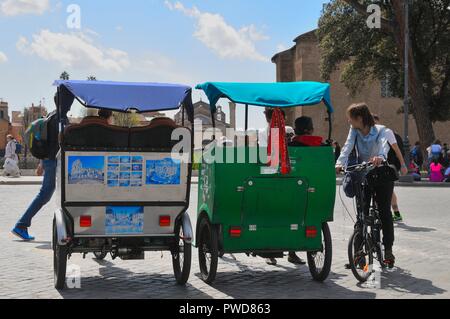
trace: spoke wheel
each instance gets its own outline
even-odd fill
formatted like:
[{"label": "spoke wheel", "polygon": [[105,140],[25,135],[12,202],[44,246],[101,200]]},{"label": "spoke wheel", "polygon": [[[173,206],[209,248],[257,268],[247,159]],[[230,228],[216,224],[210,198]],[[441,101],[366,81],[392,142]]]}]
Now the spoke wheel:
[{"label": "spoke wheel", "polygon": [[177,284],[181,285],[185,285],[189,279],[191,267],[192,249],[192,245],[186,242],[184,238],[184,234],[181,223],[178,223],[175,228],[176,240],[176,245],[175,250],[172,254],[172,260],[174,273]]},{"label": "spoke wheel", "polygon": [[329,227],[327,223],[323,223],[322,228],[322,248],[320,251],[310,252],[307,253],[307,258],[310,272],[314,280],[321,282],[325,280],[328,276],[330,272],[331,268],[332,260],[332,242],[331,233]]},{"label": "spoke wheel", "polygon": [[199,238],[198,246],[199,260],[200,269],[202,278],[206,283],[211,284],[215,279],[217,271],[218,259],[218,243],[217,234],[215,230],[205,217],[200,223]]},{"label": "spoke wheel", "polygon": [[369,239],[367,238],[363,238],[363,232],[359,229],[355,229],[353,234],[349,241],[348,248],[348,255],[350,267],[355,277],[358,281],[362,283],[367,281],[371,275],[373,271],[373,258],[374,250]]},{"label": "spoke wheel", "polygon": [[66,277],[66,273],[67,261],[68,251],[66,246],[59,245],[57,239],[57,233],[56,222],[54,218],[53,223],[53,244],[52,242],[53,250],[53,257],[54,279],[54,284],[55,288],[59,290],[64,289],[65,285]]}]

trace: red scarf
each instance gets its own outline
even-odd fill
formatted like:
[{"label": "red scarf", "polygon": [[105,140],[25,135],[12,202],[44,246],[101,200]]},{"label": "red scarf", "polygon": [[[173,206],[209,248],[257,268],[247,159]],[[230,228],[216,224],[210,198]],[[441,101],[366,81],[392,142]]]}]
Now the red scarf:
[{"label": "red scarf", "polygon": [[[270,127],[268,143],[268,151],[269,165],[278,167],[281,154],[281,174],[285,175],[291,173],[291,166],[288,152],[286,136],[285,121],[284,116],[280,109],[276,108],[274,110]],[[272,129],[279,129],[278,141],[274,141],[275,152],[275,163],[272,163]]]}]

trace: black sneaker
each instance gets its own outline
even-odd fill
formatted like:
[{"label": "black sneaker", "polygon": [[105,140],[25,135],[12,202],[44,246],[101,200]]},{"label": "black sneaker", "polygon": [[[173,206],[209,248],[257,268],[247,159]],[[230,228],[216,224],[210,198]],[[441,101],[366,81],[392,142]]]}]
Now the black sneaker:
[{"label": "black sneaker", "polygon": [[304,265],[307,263],[299,257],[294,253],[295,254],[289,254],[288,258],[288,262],[293,264],[300,265]]}]

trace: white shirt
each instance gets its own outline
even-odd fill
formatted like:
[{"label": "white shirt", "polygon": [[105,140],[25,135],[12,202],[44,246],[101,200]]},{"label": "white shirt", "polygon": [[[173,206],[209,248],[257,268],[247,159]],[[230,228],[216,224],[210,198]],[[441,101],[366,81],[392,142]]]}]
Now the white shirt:
[{"label": "white shirt", "polygon": [[385,132],[386,138],[390,145],[392,145],[397,144],[397,140],[394,133],[391,129],[387,128],[386,127]]}]

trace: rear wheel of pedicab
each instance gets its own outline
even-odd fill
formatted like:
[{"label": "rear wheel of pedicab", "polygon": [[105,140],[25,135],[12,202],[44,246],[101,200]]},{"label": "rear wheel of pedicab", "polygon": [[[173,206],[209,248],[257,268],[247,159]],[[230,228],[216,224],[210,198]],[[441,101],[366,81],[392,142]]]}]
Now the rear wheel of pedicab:
[{"label": "rear wheel of pedicab", "polygon": [[192,245],[186,242],[184,238],[184,234],[183,229],[181,223],[177,223],[176,228],[175,226],[176,244],[175,250],[172,254],[172,259],[174,274],[178,285],[185,285],[189,278],[190,274],[191,265],[192,249]]},{"label": "rear wheel of pedicab", "polygon": [[348,248],[348,255],[350,267],[355,277],[359,282],[363,283],[367,281],[372,274],[373,264],[373,250],[369,239],[365,238],[361,229],[357,228],[354,232],[352,236],[349,241]]},{"label": "rear wheel of pedicab", "polygon": [[330,231],[327,223],[322,223],[322,248],[320,251],[312,252],[307,252],[307,258],[310,272],[314,280],[321,282],[325,280],[328,276],[330,272],[331,268],[332,260],[332,240]]},{"label": "rear wheel of pedicab", "polygon": [[57,221],[53,220],[53,255],[54,277],[54,285],[56,289],[64,289],[65,285],[66,277],[67,257],[68,253],[67,246],[59,245],[57,240],[58,236],[57,231],[56,222]]},{"label": "rear wheel of pedicab", "polygon": [[199,239],[198,243],[199,263],[202,278],[206,283],[211,284],[215,279],[217,271],[218,259],[219,252],[218,251],[218,239],[216,231],[209,222],[206,218],[203,218],[199,226]]}]

